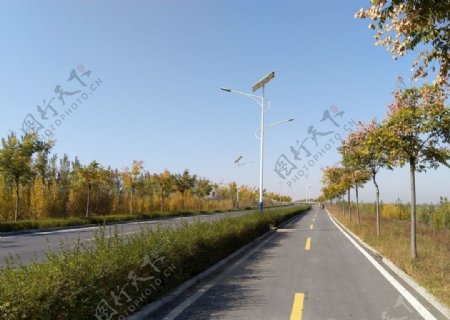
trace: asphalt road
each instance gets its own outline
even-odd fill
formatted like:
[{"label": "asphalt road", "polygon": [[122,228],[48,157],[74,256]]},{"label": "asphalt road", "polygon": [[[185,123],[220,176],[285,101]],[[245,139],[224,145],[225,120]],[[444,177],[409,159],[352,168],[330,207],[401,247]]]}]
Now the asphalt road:
[{"label": "asphalt road", "polygon": [[[79,241],[86,246],[92,243],[100,227],[87,227],[83,228],[68,229],[49,231],[39,231],[27,234],[12,235],[0,237],[0,266],[5,265],[6,259],[11,257],[20,258],[20,261],[25,264],[31,261],[39,261],[45,259],[45,252],[52,250],[59,250],[60,247],[67,248],[73,247]],[[202,215],[191,217],[179,217],[140,222],[133,222],[106,226],[104,230],[107,236],[114,234],[115,230],[124,235],[134,234],[148,228],[156,228],[159,226],[167,226],[176,227],[185,222],[190,223],[196,221],[210,221],[229,216],[236,216],[246,214],[253,211],[241,211],[239,212],[232,212]],[[274,209],[267,208],[269,211]]]},{"label": "asphalt road", "polygon": [[352,243],[336,226],[325,211],[316,207],[279,230],[252,249],[247,254],[226,266],[221,272],[206,280],[168,305],[150,318],[155,320],[208,319],[255,319],[262,320],[291,319],[322,320],[362,319],[403,320],[428,319],[446,319],[416,294],[411,294],[426,310],[419,314],[416,304],[408,302],[407,294],[401,294],[364,255]]}]

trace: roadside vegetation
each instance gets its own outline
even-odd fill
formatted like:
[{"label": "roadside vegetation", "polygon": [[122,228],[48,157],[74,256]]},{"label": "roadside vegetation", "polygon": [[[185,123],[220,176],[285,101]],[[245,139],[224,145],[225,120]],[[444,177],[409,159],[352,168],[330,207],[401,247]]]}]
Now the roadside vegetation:
[{"label": "roadside vegetation", "polygon": [[[29,230],[58,228],[82,226],[87,225],[101,225],[131,221],[142,221],[155,219],[166,218],[181,216],[195,216],[201,214],[209,214],[233,211],[237,209],[234,208],[226,210],[198,211],[184,211],[162,212],[157,212],[137,214],[118,214],[102,215],[86,217],[51,218],[47,218],[31,220],[21,220],[17,222],[12,221],[8,222],[0,222],[0,232],[12,232]],[[247,207],[240,210],[250,210],[255,209],[255,207]],[[275,206],[267,206],[269,208]]]},{"label": "roadside vegetation", "polygon": [[[325,202],[337,218],[365,241],[396,264],[445,303],[450,306],[450,205],[447,198],[441,197],[439,204],[417,204],[416,183],[416,173],[443,167],[450,167],[450,109],[448,105],[450,60],[449,33],[449,1],[433,0],[427,1],[417,0],[381,1],[371,1],[367,8],[362,8],[355,14],[355,18],[369,20],[368,28],[375,31],[374,38],[375,44],[385,48],[396,59],[414,53],[418,56],[412,65],[412,80],[421,82],[416,86],[408,86],[400,77],[391,102],[388,106],[385,118],[379,121],[375,118],[368,122],[360,121],[357,129],[349,133],[338,148],[341,158],[339,163],[323,168],[323,188],[319,201]],[[409,183],[404,185],[410,192],[409,203],[382,204],[383,181],[378,181],[379,170],[393,170],[399,167],[407,167],[409,171]],[[370,181],[375,185],[374,204],[359,204],[358,189]],[[355,201],[350,198],[354,189]]]},{"label": "roadside vegetation", "polygon": [[[381,206],[381,219],[383,231],[381,236],[377,236],[374,226],[376,222],[375,209],[375,204],[362,204],[361,209],[361,220],[359,224],[355,219],[350,220],[347,210],[347,202],[337,204],[327,207],[337,219],[364,241],[393,262],[446,305],[450,307],[450,204],[447,200],[438,205],[418,205],[418,223],[417,227],[418,253],[420,259],[414,260],[410,259],[409,244],[410,233],[409,216],[409,204],[386,204]],[[353,211],[355,206],[353,203]]]},{"label": "roadside vegetation", "polygon": [[[134,161],[129,168],[118,169],[106,168],[94,160],[89,165],[82,165],[76,157],[72,162],[66,154],[61,158],[51,154],[53,141],[42,141],[35,133],[29,133],[19,138],[15,133],[11,133],[7,138],[3,138],[0,150],[0,224],[13,226],[7,230],[22,229],[26,226],[35,227],[44,226],[63,226],[89,222],[117,220],[130,220],[141,217],[168,216],[186,213],[228,211],[236,207],[236,183],[218,184],[193,174],[187,169],[180,173],[172,173],[167,170],[161,173],[151,173],[145,170],[143,161]],[[254,208],[259,190],[242,185],[239,189],[241,208]],[[291,201],[290,197],[268,192],[264,196],[267,206]],[[25,221],[14,227],[10,222]]]},{"label": "roadside vegetation", "polygon": [[99,319],[121,319],[141,308],[146,304],[162,296],[247,243],[288,219],[308,210],[307,206],[278,209],[262,214],[254,212],[238,217],[230,217],[211,222],[200,222],[185,224],[178,228],[163,228],[156,230],[144,230],[140,233],[125,238],[117,232],[110,237],[101,232],[96,238],[95,245],[84,246],[80,243],[74,249],[48,253],[46,262],[33,263],[25,266],[19,266],[12,262],[0,270],[0,317],[7,319]]},{"label": "roadside vegetation", "polygon": [[[417,237],[417,218],[418,214],[416,188],[416,173],[425,171],[443,166],[450,167],[450,109],[448,105],[450,60],[449,33],[449,1],[433,0],[429,1],[413,0],[403,0],[397,1],[387,0],[385,1],[371,1],[367,8],[362,8],[354,14],[356,19],[369,19],[369,29],[375,30],[374,43],[383,47],[397,59],[418,48],[422,49],[412,66],[412,80],[422,80],[422,85],[408,87],[400,77],[398,86],[393,93],[393,100],[388,106],[386,116],[381,122],[374,118],[369,124],[360,121],[358,129],[350,133],[338,149],[342,157],[339,164],[324,168],[323,179],[324,186],[320,200],[334,203],[347,194],[348,217],[351,221],[350,190],[355,188],[357,223],[361,224],[358,200],[358,189],[371,179],[376,189],[376,200],[375,218],[376,234],[380,237],[383,233],[383,227],[380,223],[380,189],[377,175],[380,169],[393,169],[406,166],[409,170],[410,210],[410,255],[413,260],[418,260]],[[446,223],[439,220],[430,220],[431,215],[424,214],[423,219],[429,223],[434,221],[439,225]]]}]

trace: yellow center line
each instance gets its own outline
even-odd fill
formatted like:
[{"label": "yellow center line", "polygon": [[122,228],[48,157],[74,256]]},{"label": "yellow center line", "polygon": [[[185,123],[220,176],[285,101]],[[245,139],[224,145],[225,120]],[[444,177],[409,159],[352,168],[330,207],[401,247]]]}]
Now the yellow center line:
[{"label": "yellow center line", "polygon": [[313,222],[315,222],[315,218],[313,218]]},{"label": "yellow center line", "polygon": [[290,320],[301,320],[302,318],[303,309],[304,299],[304,294],[302,293],[295,293],[293,305],[290,317]]},{"label": "yellow center line", "polygon": [[311,244],[311,239],[312,238],[308,237],[306,242],[305,249],[306,250],[310,250]]},{"label": "yellow center line", "polygon": [[313,230],[314,227],[312,223],[310,226],[310,230]]}]

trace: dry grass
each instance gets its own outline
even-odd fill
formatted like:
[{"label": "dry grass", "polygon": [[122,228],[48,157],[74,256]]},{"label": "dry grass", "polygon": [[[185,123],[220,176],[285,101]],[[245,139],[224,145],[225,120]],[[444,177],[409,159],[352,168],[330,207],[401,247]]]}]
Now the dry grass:
[{"label": "dry grass", "polygon": [[393,219],[382,218],[381,223],[381,236],[377,239],[376,232],[376,224],[374,214],[361,213],[361,225],[358,226],[356,221],[355,212],[352,213],[352,221],[350,221],[347,214],[342,214],[341,209],[331,207],[330,210],[339,221],[384,256],[392,261],[442,302],[450,307],[450,230],[435,230],[431,227],[418,223],[417,228],[417,243],[419,259],[415,261],[410,258],[410,225],[409,221],[401,221]]}]

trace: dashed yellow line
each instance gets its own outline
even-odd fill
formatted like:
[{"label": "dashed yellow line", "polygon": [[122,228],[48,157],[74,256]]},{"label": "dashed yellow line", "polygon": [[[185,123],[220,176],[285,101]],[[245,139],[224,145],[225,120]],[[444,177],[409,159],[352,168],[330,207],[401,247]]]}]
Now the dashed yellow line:
[{"label": "dashed yellow line", "polygon": [[311,239],[312,238],[308,237],[306,242],[305,249],[305,250],[309,251],[311,246]]},{"label": "dashed yellow line", "polygon": [[312,223],[310,226],[310,230],[313,230],[314,226]]},{"label": "dashed yellow line", "polygon": [[290,320],[301,320],[302,318],[303,309],[304,299],[304,294],[302,293],[295,293],[293,305],[290,317]]},{"label": "dashed yellow line", "polygon": [[313,218],[313,222],[315,222],[315,218]]}]

